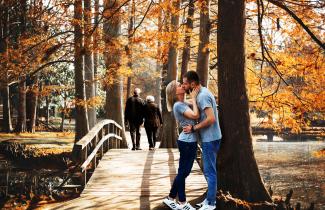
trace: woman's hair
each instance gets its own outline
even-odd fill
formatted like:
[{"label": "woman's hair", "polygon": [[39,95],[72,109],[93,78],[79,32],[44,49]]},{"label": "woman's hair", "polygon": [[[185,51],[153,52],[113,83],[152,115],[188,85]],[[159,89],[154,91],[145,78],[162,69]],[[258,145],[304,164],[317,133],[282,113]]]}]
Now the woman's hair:
[{"label": "woman's hair", "polygon": [[172,81],[167,85],[166,90],[166,99],[167,109],[170,113],[172,111],[174,103],[175,103],[176,99],[176,90],[179,85],[179,83],[175,80]]},{"label": "woman's hair", "polygon": [[154,96],[150,95],[149,94],[146,98],[146,101],[150,103],[153,103],[155,100]]}]

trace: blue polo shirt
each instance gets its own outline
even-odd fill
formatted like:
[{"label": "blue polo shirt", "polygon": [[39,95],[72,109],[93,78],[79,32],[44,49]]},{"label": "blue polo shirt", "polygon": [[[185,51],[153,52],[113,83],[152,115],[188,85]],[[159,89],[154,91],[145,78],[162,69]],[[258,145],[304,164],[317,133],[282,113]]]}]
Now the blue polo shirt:
[{"label": "blue polo shirt", "polygon": [[200,122],[206,119],[206,115],[204,111],[207,108],[212,108],[214,112],[215,118],[216,119],[215,123],[207,127],[199,129],[200,139],[201,137],[202,142],[208,142],[216,140],[220,140],[222,136],[220,128],[218,114],[217,105],[215,99],[213,95],[207,88],[203,87],[202,86],[197,96],[197,102],[200,113],[200,118],[199,120]]}]

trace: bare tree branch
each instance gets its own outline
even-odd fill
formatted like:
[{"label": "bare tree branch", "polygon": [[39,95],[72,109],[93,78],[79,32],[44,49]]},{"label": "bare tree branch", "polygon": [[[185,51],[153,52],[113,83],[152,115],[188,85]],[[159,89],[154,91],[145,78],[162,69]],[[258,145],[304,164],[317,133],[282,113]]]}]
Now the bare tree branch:
[{"label": "bare tree branch", "polygon": [[303,27],[303,28],[316,43],[324,50],[325,50],[325,43],[324,43],[316,37],[316,35],[312,32],[310,30],[306,24],[292,11],[285,5],[280,1],[278,0],[267,0],[271,3],[286,11],[299,25]]}]

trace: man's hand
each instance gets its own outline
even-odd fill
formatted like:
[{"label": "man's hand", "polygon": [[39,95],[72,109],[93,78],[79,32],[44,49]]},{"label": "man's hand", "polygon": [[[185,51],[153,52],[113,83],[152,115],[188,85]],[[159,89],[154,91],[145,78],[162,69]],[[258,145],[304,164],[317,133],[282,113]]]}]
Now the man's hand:
[{"label": "man's hand", "polygon": [[183,127],[183,132],[186,133],[191,133],[192,131],[192,125],[187,125]]}]

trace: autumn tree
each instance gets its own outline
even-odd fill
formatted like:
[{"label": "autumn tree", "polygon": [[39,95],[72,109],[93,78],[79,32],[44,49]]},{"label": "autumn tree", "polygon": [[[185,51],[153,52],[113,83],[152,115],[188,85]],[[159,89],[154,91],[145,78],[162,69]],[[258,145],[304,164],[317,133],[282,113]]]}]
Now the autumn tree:
[{"label": "autumn tree", "polygon": [[[105,45],[105,52],[104,52],[106,71],[105,82],[106,98],[106,102],[105,109],[107,118],[115,121],[119,124],[124,127],[124,121],[123,114],[124,110],[122,109],[123,105],[123,78],[119,71],[121,66],[121,58],[122,54],[121,50],[122,48],[120,43],[121,33],[121,22],[119,14],[114,14],[122,4],[118,1],[105,0],[104,5],[105,10],[104,15],[105,20],[104,23],[103,34]],[[123,129],[122,133],[123,143],[124,148],[127,146],[124,129]]]},{"label": "autumn tree", "polygon": [[1,2],[0,7],[0,31],[1,35],[0,44],[0,55],[2,59],[1,66],[0,65],[1,71],[1,76],[2,80],[0,86],[3,105],[3,123],[2,121],[3,129],[1,129],[5,132],[10,132],[12,129],[10,106],[9,86],[7,65],[8,59],[8,47],[9,23],[9,13],[7,9],[5,8],[9,6],[7,2]]},{"label": "autumn tree", "polygon": [[85,91],[84,72],[83,66],[84,66],[82,53],[83,43],[83,33],[81,25],[82,21],[82,0],[75,0],[74,5],[74,58],[75,80],[75,103],[76,111],[75,118],[76,122],[75,125],[75,140],[77,141],[81,139],[87,133],[89,129],[88,122],[87,108],[85,103],[86,99]]},{"label": "autumn tree", "polygon": [[[179,15],[180,0],[176,0],[171,2],[171,17],[170,26],[171,24],[170,32],[171,38],[169,42],[168,51],[168,58],[166,62],[167,71],[165,83],[163,92],[161,93],[165,93],[165,89],[168,83],[173,80],[177,80],[178,56],[178,51],[177,47],[178,43],[178,39]],[[176,147],[177,136],[176,123],[175,119],[172,113],[167,111],[166,102],[163,103],[162,113],[164,122],[162,132],[160,148],[165,148],[163,147],[171,148]],[[162,98],[166,99],[165,94]]]},{"label": "autumn tree", "polygon": [[196,70],[200,78],[200,81],[203,86],[207,87],[208,83],[209,76],[208,71],[209,73],[209,47],[210,25],[210,16],[209,18],[210,10],[210,1],[208,0],[201,0],[203,1],[199,1],[200,15],[200,25],[198,53]]},{"label": "autumn tree", "polygon": [[87,106],[88,122],[90,130],[96,123],[96,108],[94,103],[96,94],[95,93],[95,86],[94,73],[93,58],[92,45],[93,41],[92,36],[93,38],[92,25],[92,17],[91,4],[91,0],[84,0],[84,25],[85,23],[84,30],[84,47],[85,51],[84,56],[84,60],[85,82],[86,99],[88,100]]},{"label": "autumn tree", "polygon": [[245,14],[245,1],[243,0],[232,2],[225,0],[218,0],[218,40],[217,44],[218,54],[218,78],[220,117],[223,138],[219,155],[219,178],[220,188],[225,191],[229,191],[233,196],[249,201],[272,201],[264,186],[263,182],[260,176],[256,161],[254,155],[252,144],[252,137],[250,127],[248,96],[246,91],[245,62],[245,29],[246,25]]}]

